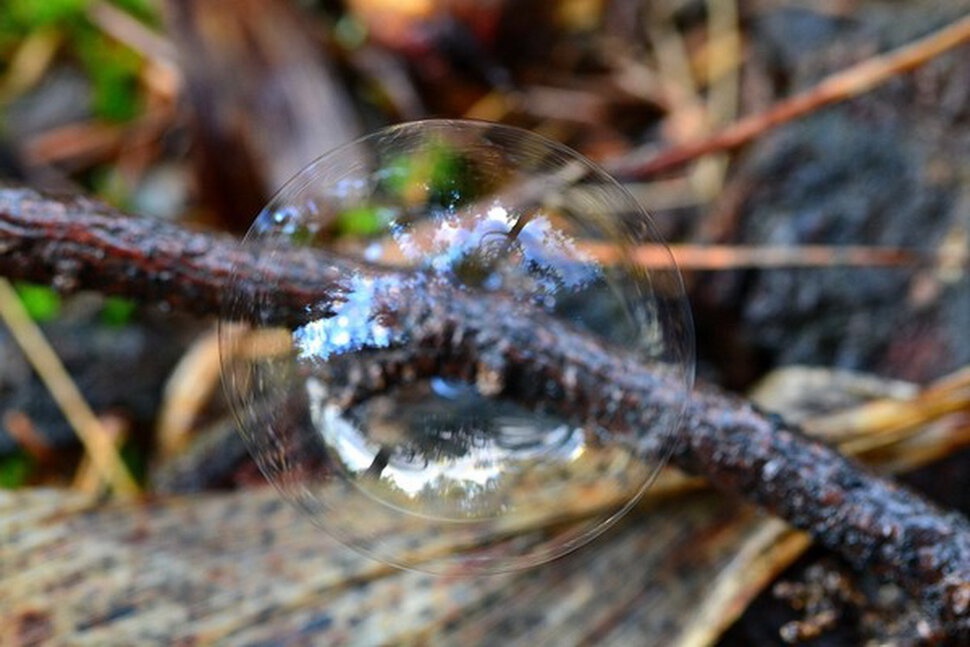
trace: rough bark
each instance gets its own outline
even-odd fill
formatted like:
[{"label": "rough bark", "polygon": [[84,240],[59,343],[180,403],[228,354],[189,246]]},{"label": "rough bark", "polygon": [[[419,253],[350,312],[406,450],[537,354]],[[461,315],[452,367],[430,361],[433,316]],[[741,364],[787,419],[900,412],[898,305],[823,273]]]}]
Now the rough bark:
[{"label": "rough bark", "polygon": [[[914,493],[868,473],[830,447],[811,440],[778,417],[764,414],[747,401],[701,385],[687,404],[682,440],[673,453],[676,464],[706,477],[721,489],[740,494],[812,534],[823,544],[839,552],[858,568],[877,572],[907,588],[940,623],[940,630],[955,635],[970,632],[970,523],[958,514],[945,512]],[[228,293],[259,301],[258,323],[306,323],[309,304],[315,317],[330,316],[339,305],[351,277],[372,274],[377,271],[319,250],[261,252],[238,247],[230,238],[192,232],[161,222],[125,217],[94,201],[80,198],[57,198],[21,188],[0,189],[0,275],[52,283],[63,289],[95,289],[202,314],[216,313]],[[457,377],[486,384],[490,393],[507,397],[649,443],[650,436],[641,432],[671,410],[684,407],[683,396],[668,376],[613,353],[591,339],[539,313],[498,298],[481,299],[440,286],[419,285],[402,278],[403,290],[390,291],[374,309],[381,321],[400,335],[395,350],[376,352],[367,372],[347,367],[348,401],[366,397],[393,384],[434,374]],[[236,290],[227,290],[229,271],[237,268]]]}]

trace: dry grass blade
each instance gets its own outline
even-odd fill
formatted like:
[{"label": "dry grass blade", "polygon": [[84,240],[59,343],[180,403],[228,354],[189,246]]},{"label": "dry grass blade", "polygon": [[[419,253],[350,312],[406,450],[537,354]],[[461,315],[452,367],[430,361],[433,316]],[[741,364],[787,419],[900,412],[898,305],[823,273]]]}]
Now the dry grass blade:
[{"label": "dry grass blade", "polygon": [[718,573],[694,618],[675,642],[679,647],[701,647],[715,644],[721,635],[742,613],[753,598],[776,578],[779,573],[795,561],[811,545],[811,538],[805,533],[796,531],[780,520],[770,519],[763,522],[758,530],[750,535],[739,548],[734,558]]},{"label": "dry grass blade", "polygon": [[138,493],[139,487],[118,453],[110,434],[104,427],[85,400],[53,349],[25,310],[12,286],[6,279],[0,279],[0,315],[62,412],[78,436],[93,464],[103,478],[118,495],[130,496]]},{"label": "dry grass blade", "polygon": [[[737,4],[735,0],[707,0],[708,25],[706,69],[706,75],[709,86],[706,104],[707,122],[712,130],[721,128],[736,119],[740,100],[740,84],[741,42]],[[718,197],[723,188],[729,160],[726,154],[708,156],[701,159],[692,173],[691,179],[697,193],[708,201]]]},{"label": "dry grass blade", "polygon": [[[683,143],[699,135],[708,135],[717,124],[712,118],[711,106],[704,102],[692,70],[690,57],[685,39],[674,23],[673,16],[662,10],[659,16],[651,16],[647,27],[655,54],[656,62],[669,111],[665,121],[665,130],[673,141]],[[723,173],[725,160],[709,157],[699,161],[690,171],[687,179],[693,193],[701,202],[715,195]]]},{"label": "dry grass blade", "polygon": [[[81,492],[89,494],[99,493],[103,480],[98,470],[90,456],[86,455],[82,459],[75,474],[72,488]],[[127,421],[117,416],[108,415],[99,418],[102,427],[110,437],[113,445],[116,449],[122,446],[127,437]]]},{"label": "dry grass blade", "polygon": [[7,66],[7,70],[0,80],[0,101],[8,100],[30,88],[41,79],[49,67],[62,41],[61,36],[54,30],[45,28],[35,31],[24,39],[10,58]]},{"label": "dry grass blade", "polygon": [[944,416],[962,411],[970,411],[970,369],[964,369],[927,388],[911,401],[879,400],[853,409],[806,422],[805,430],[814,436],[838,443],[844,452],[858,454],[890,445],[910,437],[913,431]]},{"label": "dry grass blade", "polygon": [[199,413],[210,399],[218,381],[220,372],[218,337],[213,329],[195,341],[179,362],[166,383],[157,423],[156,436],[159,456],[163,461],[180,453],[187,446],[194,421]]},{"label": "dry grass blade", "polygon": [[[667,502],[652,514],[635,515],[590,551],[520,576],[470,579],[432,578],[411,573],[389,573],[385,566],[339,548],[268,490],[247,491],[164,502],[133,515],[131,506],[107,506],[90,515],[65,515],[36,522],[38,535],[25,534],[5,547],[9,563],[32,558],[34,566],[10,573],[24,595],[9,601],[4,613],[33,608],[49,612],[54,622],[91,623],[82,638],[92,642],[139,642],[156,629],[169,638],[194,636],[199,641],[255,642],[304,638],[320,644],[342,640],[372,644],[411,640],[415,643],[475,644],[508,627],[508,644],[562,644],[584,636],[586,644],[710,644],[771,578],[799,555],[806,545],[804,536],[771,519],[762,519],[709,493]],[[406,541],[418,538],[429,555],[450,547],[418,525],[387,529]],[[115,608],[126,609],[132,599],[140,601],[123,623],[105,620]],[[279,352],[281,336],[267,336],[260,352]],[[171,625],[171,618],[189,608],[192,612],[185,622]],[[687,481],[670,481],[668,491],[682,490]],[[495,538],[513,529],[495,528]],[[71,577],[74,572],[84,572],[86,580]],[[53,598],[41,592],[57,587]],[[41,535],[39,546],[26,540]],[[41,496],[34,490],[17,496]],[[86,499],[62,504],[80,506]]]},{"label": "dry grass blade", "polygon": [[[840,442],[840,449],[854,455],[892,443],[899,447],[906,441],[904,456],[893,454],[867,456],[866,460],[881,469],[896,472],[915,469],[945,456],[955,449],[970,442],[970,425],[956,425],[940,430],[926,428],[928,424],[953,411],[970,410],[970,367],[941,379],[910,400],[879,399],[850,409],[814,418],[804,423],[807,432]],[[739,545],[736,556],[718,572],[691,620],[675,643],[680,647],[698,647],[716,644],[720,636],[741,614],[752,600],[783,571],[800,557],[812,543],[809,536],[776,519],[767,519]],[[893,431],[892,437],[887,437],[886,429]]]},{"label": "dry grass blade", "polygon": [[879,56],[868,59],[824,79],[816,86],[778,103],[767,111],[744,118],[709,137],[695,142],[670,148],[644,163],[631,163],[628,157],[609,166],[613,172],[626,178],[644,178],[670,170],[705,155],[737,148],[753,140],[768,130],[801,117],[827,105],[846,100],[864,93],[898,75],[913,70],[945,52],[970,42],[970,14],[937,31],[908,45]]},{"label": "dry grass blade", "polygon": [[[214,329],[203,334],[185,353],[171,374],[165,387],[156,428],[156,440],[159,459],[165,461],[183,453],[190,443],[195,423],[203,410],[209,403],[220,379],[221,365],[219,331]],[[251,357],[273,357],[293,352],[292,338],[289,332],[283,329],[269,329],[261,331],[247,333],[246,344],[230,345],[231,350],[243,350]],[[223,335],[233,337],[244,332],[240,329],[227,326],[223,331]]]},{"label": "dry grass blade", "polygon": [[878,463],[880,470],[890,473],[898,473],[914,469],[945,458],[970,445],[970,413],[962,416],[949,416],[934,424],[928,432],[897,442],[886,448],[866,452],[866,459]]}]

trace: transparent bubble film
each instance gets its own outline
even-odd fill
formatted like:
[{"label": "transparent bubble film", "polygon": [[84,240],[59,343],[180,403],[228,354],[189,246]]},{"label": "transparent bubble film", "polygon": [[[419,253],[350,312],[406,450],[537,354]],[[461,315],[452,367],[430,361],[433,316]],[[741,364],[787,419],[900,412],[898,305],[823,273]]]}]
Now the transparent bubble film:
[{"label": "transparent bubble film", "polygon": [[[446,573],[495,572],[525,567],[555,558],[589,541],[634,505],[665,462],[676,437],[694,373],[691,323],[682,284],[671,256],[635,199],[611,177],[576,152],[527,131],[488,123],[434,120],[389,127],[319,158],[293,178],[260,213],[245,238],[232,274],[219,329],[224,386],[249,448],[267,478],[326,531],[349,546],[396,566]],[[646,409],[630,390],[651,388],[658,394]],[[649,247],[649,269],[635,263],[642,247]]]}]

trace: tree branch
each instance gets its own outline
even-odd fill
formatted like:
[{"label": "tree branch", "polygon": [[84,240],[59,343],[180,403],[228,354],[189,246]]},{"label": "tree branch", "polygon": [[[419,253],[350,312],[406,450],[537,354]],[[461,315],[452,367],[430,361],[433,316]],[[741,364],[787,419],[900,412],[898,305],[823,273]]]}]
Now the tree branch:
[{"label": "tree branch", "polygon": [[[762,413],[746,401],[709,386],[699,386],[688,404],[682,441],[674,452],[674,462],[725,490],[739,494],[814,535],[823,544],[843,554],[856,568],[874,571],[898,583],[918,598],[943,630],[962,635],[970,631],[970,523],[958,514],[945,512],[914,493],[868,473],[830,447],[811,440],[778,417]],[[272,254],[241,248],[231,238],[190,231],[155,220],[129,218],[91,199],[48,196],[25,188],[0,188],[0,276],[52,283],[63,290],[95,289],[200,314],[217,313],[227,292],[229,271],[235,264],[244,298],[258,300],[263,306],[258,323],[306,323],[306,306],[312,306],[316,318],[333,314],[353,276],[373,275],[379,271],[320,250],[274,250]],[[371,371],[347,371],[344,398],[347,405],[393,385],[435,374],[486,383],[490,392],[649,443],[650,435],[637,433],[685,404],[671,377],[614,354],[595,341],[542,314],[490,295],[488,300],[440,286],[423,286],[420,291],[385,295],[373,312],[401,335],[398,347],[377,353]]]}]

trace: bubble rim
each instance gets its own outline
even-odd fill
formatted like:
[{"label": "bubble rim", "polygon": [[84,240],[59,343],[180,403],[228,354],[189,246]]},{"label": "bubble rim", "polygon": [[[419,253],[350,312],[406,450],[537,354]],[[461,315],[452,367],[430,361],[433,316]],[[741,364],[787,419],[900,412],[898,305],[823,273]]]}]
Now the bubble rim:
[{"label": "bubble rim", "polygon": [[[668,429],[664,431],[653,467],[635,494],[615,510],[582,519],[591,526],[582,530],[578,536],[562,543],[544,544],[537,550],[518,555],[465,572],[469,560],[446,555],[415,562],[397,559],[392,555],[355,544],[352,538],[330,525],[305,503],[299,493],[279,478],[280,471],[267,463],[257,451],[238,410],[243,404],[228,381],[229,364],[236,361],[226,353],[227,325],[235,323],[225,313],[233,301],[235,265],[231,268],[226,287],[227,297],[220,306],[217,327],[220,364],[220,380],[231,412],[250,455],[263,475],[288,503],[302,510],[309,521],[345,546],[372,559],[406,571],[436,574],[460,574],[489,575],[519,571],[553,561],[590,543],[612,527],[634,508],[657,479],[679,443],[683,441],[682,427],[687,416],[696,369],[696,356],[694,323],[682,275],[668,244],[660,234],[653,219],[632,193],[598,163],[569,147],[542,135],[519,127],[481,120],[431,118],[394,124],[371,132],[328,151],[308,163],[274,193],[260,210],[238,245],[242,247],[250,245],[264,234],[259,227],[270,213],[320,179],[320,167],[348,152],[414,129],[429,128],[439,130],[460,129],[464,130],[483,129],[482,135],[492,130],[522,137],[551,150],[564,159],[580,161],[633,205],[651,243],[661,245],[666,263],[662,271],[678,294],[674,301],[678,322],[684,328],[667,341],[676,345],[676,382],[683,387],[683,403],[670,420]],[[437,526],[483,524],[494,519],[448,519],[431,517],[426,521]],[[367,496],[369,501],[397,514],[415,517],[420,515]],[[624,254],[624,263],[630,271],[649,277],[649,271],[632,262],[629,254]],[[327,181],[334,182],[359,170],[359,165],[346,165],[346,170]],[[668,339],[672,332],[663,324],[664,337]]]}]

